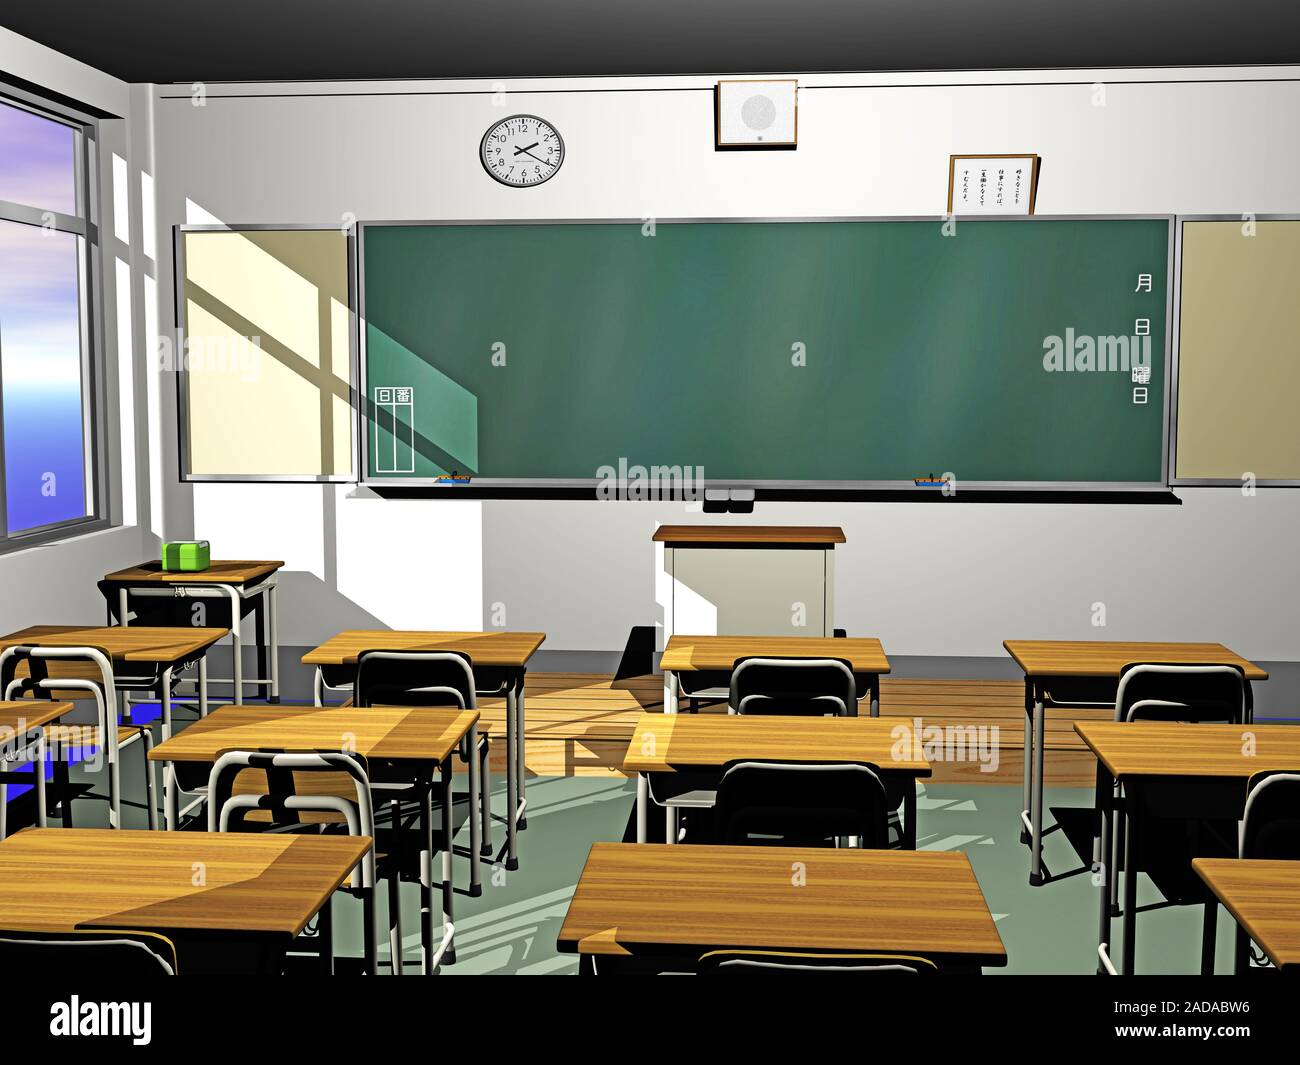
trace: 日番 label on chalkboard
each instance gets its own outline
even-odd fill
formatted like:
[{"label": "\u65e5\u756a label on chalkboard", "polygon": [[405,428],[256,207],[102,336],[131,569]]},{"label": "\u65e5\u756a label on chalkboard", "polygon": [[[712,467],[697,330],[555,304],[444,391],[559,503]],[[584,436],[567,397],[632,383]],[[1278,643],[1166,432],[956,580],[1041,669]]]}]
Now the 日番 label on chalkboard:
[{"label": "\u65e5\u756a label on chalkboard", "polygon": [[1016,155],[951,155],[947,214],[952,215],[1030,215],[1034,213],[1040,158],[1037,154]]},{"label": "\u65e5\u756a label on chalkboard", "polygon": [[414,389],[410,387],[377,387],[374,391],[373,403],[374,413],[374,469],[376,473],[414,473]]}]

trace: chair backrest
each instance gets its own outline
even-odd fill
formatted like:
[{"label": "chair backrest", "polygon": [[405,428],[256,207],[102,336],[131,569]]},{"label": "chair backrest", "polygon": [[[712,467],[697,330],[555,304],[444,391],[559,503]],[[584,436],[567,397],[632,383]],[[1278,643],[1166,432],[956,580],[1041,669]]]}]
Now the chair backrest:
[{"label": "chair backrest", "polygon": [[1247,711],[1246,683],[1243,671],[1238,666],[1218,664],[1188,664],[1132,663],[1122,670],[1115,704],[1115,721],[1155,720],[1205,722],[1244,723]]},{"label": "chair backrest", "polygon": [[938,967],[928,959],[908,955],[832,953],[824,954],[772,951],[717,950],[703,954],[697,965],[697,974],[705,975],[937,975]]},{"label": "chair backrest", "polygon": [[17,932],[0,930],[0,965],[25,980],[41,976],[66,979],[73,975],[80,977],[142,978],[179,975],[175,945],[163,935],[139,931],[100,930],[66,932]]},{"label": "chair backrest", "polygon": [[1300,773],[1277,771],[1256,774],[1250,780],[1240,834],[1240,858],[1295,861],[1300,860]]},{"label": "chair backrest", "polygon": [[849,662],[840,659],[810,658],[742,657],[734,662],[730,685],[729,708],[736,714],[817,715],[857,716],[856,682]]},{"label": "chair backrest", "polygon": [[866,763],[801,763],[778,761],[735,760],[724,767],[714,805],[719,843],[740,844],[821,846],[834,837],[858,837],[863,848],[885,848],[888,844],[888,799],[877,767]]},{"label": "chair backrest", "polygon": [[373,649],[359,654],[354,690],[354,705],[361,707],[384,705],[415,706],[454,706],[464,709],[476,709],[476,687],[471,658],[467,655],[452,651],[418,651]]},{"label": "chair backrest", "polygon": [[[111,658],[104,649],[91,646],[12,645],[0,653],[0,688],[6,701],[22,694],[49,699],[60,697],[66,692],[83,691],[91,695],[95,702],[97,714],[96,722],[102,746],[108,752],[110,761],[116,761],[118,698]],[[51,676],[48,665],[52,662],[88,665],[87,676]],[[28,669],[27,677],[17,676],[18,667],[25,663]]]},{"label": "chair backrest", "polygon": [[[296,824],[300,812],[334,813],[346,824],[349,835],[376,837],[369,777],[361,759],[354,755],[342,752],[301,752],[231,751],[222,755],[211,768],[208,785],[208,831],[230,832],[234,814],[252,811],[269,811],[273,825]],[[321,791],[299,790],[298,774],[342,774],[350,778],[350,790],[342,786]],[[266,786],[265,791],[234,793],[236,776],[247,768],[265,772]],[[373,888],[375,884],[375,861],[373,844],[352,878],[353,887]],[[242,817],[236,824],[245,827]]]}]

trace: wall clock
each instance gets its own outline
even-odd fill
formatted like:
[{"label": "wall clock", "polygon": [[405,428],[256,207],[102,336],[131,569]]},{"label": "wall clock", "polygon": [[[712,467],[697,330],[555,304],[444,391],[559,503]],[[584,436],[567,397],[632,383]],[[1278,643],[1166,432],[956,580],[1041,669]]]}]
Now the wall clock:
[{"label": "wall clock", "polygon": [[564,143],[558,132],[547,122],[533,115],[515,115],[506,118],[489,128],[481,141],[480,158],[487,172],[499,182],[512,187],[527,187],[542,184],[557,173],[564,159]]}]

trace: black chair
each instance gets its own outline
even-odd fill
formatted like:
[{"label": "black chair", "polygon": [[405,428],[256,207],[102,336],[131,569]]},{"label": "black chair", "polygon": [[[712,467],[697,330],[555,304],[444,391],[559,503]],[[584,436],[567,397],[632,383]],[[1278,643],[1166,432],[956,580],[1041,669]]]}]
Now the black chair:
[{"label": "black chair", "polygon": [[927,959],[907,955],[831,953],[827,954],[775,951],[716,950],[703,954],[697,965],[697,974],[703,975],[937,975],[938,967]]},{"label": "black chair", "polygon": [[1249,720],[1249,690],[1243,671],[1238,666],[1217,664],[1131,663],[1121,671],[1116,701],[1116,721],[1161,721],[1243,723]]},{"label": "black chair", "polygon": [[[208,831],[213,832],[252,831],[343,830],[349,835],[376,838],[370,781],[364,759],[344,752],[284,752],[235,750],[224,753],[211,767],[208,788]],[[378,877],[388,876],[391,967],[396,976],[402,972],[400,906],[397,884],[400,871],[390,855],[381,863],[373,842],[341,890],[357,895],[363,903],[363,952],[365,973],[375,975],[377,971],[378,916],[375,897]],[[322,961],[327,972],[334,973],[331,908],[329,901],[320,909],[318,927]]]},{"label": "black chair", "polygon": [[42,977],[58,978],[111,977],[115,980],[179,975],[175,945],[161,934],[139,931],[95,930],[70,932],[26,932],[0,931],[0,966],[26,980]]},{"label": "black chair", "polygon": [[731,713],[815,716],[857,716],[856,681],[850,664],[842,659],[743,657],[734,661],[728,703]]},{"label": "black chair", "polygon": [[860,847],[876,849],[888,847],[888,798],[877,767],[864,763],[815,764],[771,761],[738,760],[726,764],[718,787],[714,809],[717,839],[722,844],[813,846],[835,845],[839,839],[856,839]]},{"label": "black chair", "polygon": [[[353,704],[358,707],[371,707],[384,705],[446,707],[477,710],[477,690],[472,661],[469,656],[453,651],[420,651],[371,649],[359,654],[354,686]],[[468,766],[472,757],[478,757],[477,795],[471,794],[470,802],[479,806],[477,831],[472,833],[471,847],[478,847],[480,856],[492,856],[491,836],[490,739],[486,729],[479,728],[477,753],[468,750],[468,735],[461,745],[460,758]],[[481,887],[475,878],[470,887],[471,895],[480,895]]]},{"label": "black chair", "polygon": [[[1281,771],[1266,771],[1254,775],[1249,782],[1244,813],[1240,828],[1239,858],[1252,859],[1300,862],[1300,773]],[[1250,969],[1250,939],[1244,929],[1238,925],[1235,944],[1235,972],[1244,973]],[[1217,916],[1217,900],[1207,904]]]}]

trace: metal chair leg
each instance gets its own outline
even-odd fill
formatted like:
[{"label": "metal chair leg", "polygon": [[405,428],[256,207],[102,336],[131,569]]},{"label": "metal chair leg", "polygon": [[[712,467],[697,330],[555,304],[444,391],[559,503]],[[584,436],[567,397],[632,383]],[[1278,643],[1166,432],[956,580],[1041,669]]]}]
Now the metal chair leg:
[{"label": "metal chair leg", "polygon": [[490,738],[484,736],[481,742],[480,765],[480,792],[482,835],[481,855],[489,858],[493,856],[491,836]]}]

